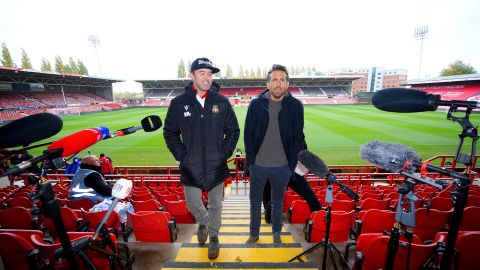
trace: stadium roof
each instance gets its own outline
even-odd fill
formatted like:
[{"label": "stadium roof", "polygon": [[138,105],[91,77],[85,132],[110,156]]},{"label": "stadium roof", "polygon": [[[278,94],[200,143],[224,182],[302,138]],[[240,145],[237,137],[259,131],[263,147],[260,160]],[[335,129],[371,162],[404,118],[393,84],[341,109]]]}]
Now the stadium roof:
[{"label": "stadium roof", "polygon": [[410,80],[403,83],[403,85],[412,85],[427,84],[446,83],[455,82],[476,81],[480,81],[480,73],[478,74],[457,75],[449,76],[437,77],[433,78],[421,79]]},{"label": "stadium roof", "polygon": [[[362,77],[363,76],[324,76],[320,77],[291,78],[289,80],[291,87],[306,87],[310,86],[319,87],[332,87],[345,86],[349,87],[352,85],[352,81]],[[162,89],[182,88],[190,82],[190,79],[178,79],[174,80],[137,80],[143,84],[144,89]],[[264,78],[260,79],[250,79],[244,78],[240,79],[228,79],[222,78],[218,79],[213,79],[222,86],[220,87],[266,87],[266,82]]]},{"label": "stadium roof", "polygon": [[40,83],[48,85],[60,85],[77,86],[100,87],[111,87],[111,83],[122,81],[120,80],[92,77],[82,75],[74,74],[64,74],[32,71],[28,70],[24,70],[20,68],[0,67],[0,82],[17,83]]},{"label": "stadium roof", "polygon": [[[90,87],[112,87],[112,83],[124,81],[126,80],[93,77],[75,74],[64,74],[26,70],[20,68],[0,67],[0,82],[15,83],[39,83],[47,85],[81,86]],[[341,75],[337,76],[332,76],[310,77],[298,78],[296,77],[290,78],[290,87],[338,87],[344,86],[349,87],[352,85],[352,81],[362,77],[360,76],[350,76]],[[165,89],[182,88],[190,82],[190,79],[159,80],[135,80],[141,82],[145,90],[154,89]],[[254,79],[242,78],[237,79],[215,78],[214,80],[223,87],[265,87],[266,83],[265,79]]]}]

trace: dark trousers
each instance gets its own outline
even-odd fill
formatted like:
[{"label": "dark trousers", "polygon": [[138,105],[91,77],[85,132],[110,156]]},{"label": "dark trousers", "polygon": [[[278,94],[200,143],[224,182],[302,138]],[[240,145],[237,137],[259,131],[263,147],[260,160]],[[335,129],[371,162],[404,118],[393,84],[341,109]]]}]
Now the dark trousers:
[{"label": "dark trousers", "polygon": [[[290,179],[288,186],[302,197],[308,204],[311,212],[318,211],[321,207],[319,202],[308,182],[302,175],[295,174],[295,179]],[[265,210],[265,216],[267,221],[270,221],[269,218],[271,215],[270,210],[271,212],[270,201],[270,183],[267,181],[266,185],[263,192],[263,203]]]}]

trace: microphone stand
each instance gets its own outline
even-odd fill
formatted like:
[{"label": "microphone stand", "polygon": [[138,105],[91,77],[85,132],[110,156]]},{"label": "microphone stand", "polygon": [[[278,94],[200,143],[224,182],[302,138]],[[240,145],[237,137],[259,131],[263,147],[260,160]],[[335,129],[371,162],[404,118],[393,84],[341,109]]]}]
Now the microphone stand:
[{"label": "microphone stand", "polygon": [[[303,262],[301,257],[313,251],[323,245],[324,249],[322,261],[322,269],[327,269],[326,262],[327,264],[327,256],[333,256],[331,249],[334,249],[339,255],[340,251],[329,241],[331,222],[331,206],[333,202],[333,188],[332,183],[334,183],[341,187],[339,188],[358,203],[358,194],[357,194],[349,188],[338,181],[334,174],[329,174],[324,177],[327,180],[327,184],[325,200],[327,204],[327,208],[325,216],[326,228],[325,235],[325,239],[316,244],[305,251],[297,255],[288,261],[289,262],[296,260]],[[340,255],[340,261],[346,266],[348,267],[348,263],[344,257]],[[339,269],[336,262],[333,258],[334,268]]]},{"label": "microphone stand", "polygon": [[[440,264],[440,269],[451,269],[452,261],[452,256],[456,255],[455,246],[463,215],[464,209],[467,203],[469,189],[471,172],[471,168],[475,164],[476,144],[479,138],[477,127],[472,125],[469,119],[469,116],[475,106],[471,105],[467,106],[464,117],[460,117],[452,116],[453,112],[457,112],[457,105],[451,104],[447,115],[447,119],[460,124],[462,128],[462,131],[459,135],[459,142],[456,151],[454,162],[463,163],[466,167],[465,173],[460,173],[453,171],[430,165],[425,166],[426,169],[432,171],[451,177],[456,180],[456,190],[451,193],[454,204],[454,208],[452,216],[452,220],[449,228],[445,245],[441,245],[434,253],[443,253]],[[468,137],[472,139],[471,150],[470,155],[468,154],[461,153],[461,149],[465,138]],[[423,266],[428,265],[435,255],[430,255],[424,263]],[[415,161],[412,165],[419,167],[423,165],[422,163]]]},{"label": "microphone stand", "polygon": [[[396,209],[395,222],[390,233],[390,237],[388,245],[388,250],[386,262],[385,267],[386,270],[390,270],[394,268],[395,257],[399,247],[400,238],[402,226],[403,224],[406,228],[404,234],[408,241],[409,247],[407,259],[407,270],[409,269],[409,263],[411,243],[413,238],[413,233],[412,228],[416,226],[415,211],[415,203],[419,198],[413,194],[413,188],[416,184],[410,181],[406,177],[406,182],[398,188],[399,196]],[[403,206],[409,203],[409,211],[403,211]],[[410,202],[403,202],[404,195]]]}]

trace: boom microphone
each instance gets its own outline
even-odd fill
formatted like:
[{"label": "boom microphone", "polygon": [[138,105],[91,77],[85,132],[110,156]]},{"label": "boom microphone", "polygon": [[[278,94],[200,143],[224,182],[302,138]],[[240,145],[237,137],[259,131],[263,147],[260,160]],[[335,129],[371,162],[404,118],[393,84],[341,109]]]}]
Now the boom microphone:
[{"label": "boom microphone", "polygon": [[412,112],[435,111],[440,106],[466,107],[467,108],[480,108],[479,103],[475,101],[455,100],[445,101],[440,99],[440,95],[425,92],[417,89],[397,88],[387,88],[379,91],[375,93],[372,99],[372,104],[377,108],[384,111],[406,113]]},{"label": "boom microphone", "polygon": [[38,113],[11,122],[1,127],[0,128],[0,148],[8,148],[28,145],[34,142],[48,138],[58,133],[63,128],[63,121],[56,115],[49,113]]},{"label": "boom microphone", "polygon": [[343,192],[344,192],[351,198],[357,202],[359,201],[359,197],[355,192],[345,185],[339,182],[334,174],[331,173],[328,167],[319,157],[307,150],[301,150],[298,154],[298,158],[299,162],[305,166],[311,173],[318,177],[325,177],[328,182],[332,182],[338,185]]},{"label": "boom microphone", "polygon": [[[360,150],[360,155],[362,159],[366,160],[375,165],[388,171],[395,172],[432,186],[442,189],[443,185],[438,181],[434,181],[429,178],[425,178],[418,173],[414,173],[415,167],[419,168],[425,165],[419,161],[420,159],[419,155],[412,149],[399,143],[392,143],[376,141],[372,141],[362,146]],[[434,166],[426,164],[425,169],[446,175],[454,178],[463,179],[465,176],[459,173]]]},{"label": "boom microphone", "polygon": [[[398,143],[391,143],[378,141],[374,141],[366,144],[361,147],[360,152],[360,157],[379,167],[388,171],[398,173],[403,170],[403,166],[408,160],[413,161],[419,161],[420,158],[416,151],[402,144]],[[411,166],[409,169],[412,170]]]}]

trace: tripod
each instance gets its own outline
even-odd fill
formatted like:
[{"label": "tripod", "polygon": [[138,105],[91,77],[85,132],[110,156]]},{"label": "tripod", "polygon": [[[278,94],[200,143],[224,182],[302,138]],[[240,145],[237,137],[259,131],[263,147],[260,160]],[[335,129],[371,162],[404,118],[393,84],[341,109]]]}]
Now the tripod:
[{"label": "tripod", "polygon": [[[326,179],[328,184],[326,190],[325,202],[327,203],[327,210],[325,215],[326,229],[325,234],[325,238],[321,241],[305,251],[297,255],[288,261],[289,262],[296,260],[303,262],[301,258],[302,256],[310,253],[322,246],[324,247],[322,262],[322,269],[326,269],[327,257],[331,257],[334,265],[334,269],[338,269],[338,267],[334,257],[334,253],[341,254],[337,247],[331,243],[330,239],[331,217],[331,206],[333,202],[333,188],[332,183],[337,184],[340,188],[344,192],[357,202],[358,202],[358,195],[346,186],[339,182],[333,174],[327,174]],[[344,266],[348,267],[348,263],[344,257],[340,255],[340,261]]]},{"label": "tripod", "polygon": [[[413,237],[412,228],[416,226],[415,211],[415,202],[419,199],[413,192],[413,188],[416,184],[409,181],[407,177],[405,183],[401,185],[398,189],[399,197],[397,205],[395,218],[395,222],[390,233],[390,237],[388,245],[388,249],[387,258],[385,266],[387,270],[393,269],[395,258],[397,252],[399,247],[400,237],[402,229],[402,225],[406,227],[403,232],[408,241],[407,265],[407,269],[408,269],[410,254],[410,250]],[[404,206],[409,204],[406,211],[404,211]],[[408,199],[408,202],[404,202],[404,197]]]}]

